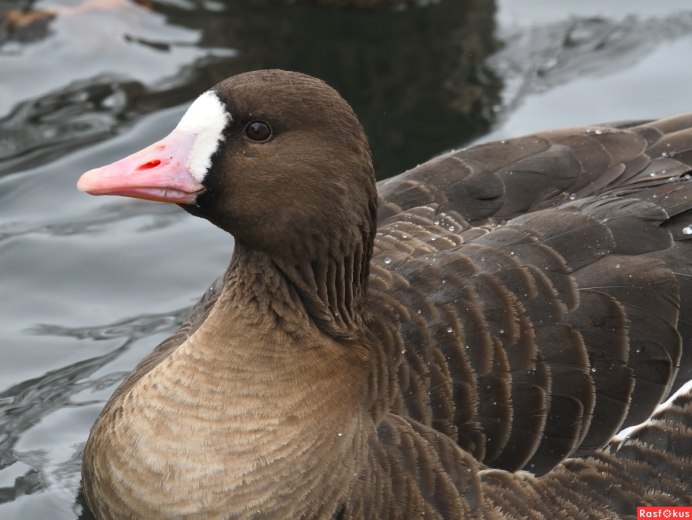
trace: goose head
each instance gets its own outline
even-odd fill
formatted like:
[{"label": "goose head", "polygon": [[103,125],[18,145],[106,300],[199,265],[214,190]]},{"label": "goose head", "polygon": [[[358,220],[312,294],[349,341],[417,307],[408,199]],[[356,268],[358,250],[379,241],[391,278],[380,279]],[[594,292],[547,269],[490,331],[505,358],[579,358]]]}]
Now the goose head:
[{"label": "goose head", "polygon": [[294,72],[269,70],[241,74],[223,81],[201,95],[194,101],[173,131],[161,140],[117,162],[86,172],[78,182],[78,189],[94,195],[118,195],[178,204],[194,215],[204,218],[233,235],[237,242],[273,255],[281,255],[314,236],[331,237],[364,232],[368,243],[373,238],[376,194],[373,171],[367,138],[353,111],[337,92],[318,79]]}]

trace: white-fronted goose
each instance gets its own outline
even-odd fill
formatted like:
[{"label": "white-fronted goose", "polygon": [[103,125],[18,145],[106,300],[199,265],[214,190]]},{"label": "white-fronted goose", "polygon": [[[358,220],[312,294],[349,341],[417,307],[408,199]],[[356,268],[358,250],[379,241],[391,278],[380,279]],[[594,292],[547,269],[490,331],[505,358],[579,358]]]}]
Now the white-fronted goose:
[{"label": "white-fronted goose", "polygon": [[[297,73],[274,70],[246,73],[227,79],[199,97],[169,136],[128,158],[83,174],[78,188],[93,194],[112,194],[176,203],[234,235],[236,247],[227,272],[201,300],[182,327],[147,356],[112,396],[94,425],[84,453],[83,486],[90,507],[98,518],[307,518],[615,518],[635,515],[637,505],[692,504],[692,385],[692,259],[692,114],[654,122],[613,124],[548,132],[453,152],[376,185],[366,136],[348,104],[322,81]],[[641,427],[613,439],[619,430],[645,421]]]}]

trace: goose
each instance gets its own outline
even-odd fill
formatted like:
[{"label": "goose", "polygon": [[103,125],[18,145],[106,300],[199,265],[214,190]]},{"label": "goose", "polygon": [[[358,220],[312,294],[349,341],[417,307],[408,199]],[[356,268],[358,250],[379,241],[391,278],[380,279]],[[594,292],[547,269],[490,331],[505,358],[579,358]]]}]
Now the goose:
[{"label": "goose", "polygon": [[92,427],[83,455],[82,483],[87,503],[97,518],[307,519],[634,518],[639,506],[692,506],[692,114],[654,121],[624,122],[550,131],[449,152],[390,179],[376,183],[367,138],[354,112],[335,90],[316,78],[294,72],[266,69],[232,76],[197,97],[169,136],[117,162],[83,173],[77,189],[95,195],[116,195],[173,203],[230,233],[236,241],[228,269],[201,298],[182,327],[151,352],[117,388]]}]

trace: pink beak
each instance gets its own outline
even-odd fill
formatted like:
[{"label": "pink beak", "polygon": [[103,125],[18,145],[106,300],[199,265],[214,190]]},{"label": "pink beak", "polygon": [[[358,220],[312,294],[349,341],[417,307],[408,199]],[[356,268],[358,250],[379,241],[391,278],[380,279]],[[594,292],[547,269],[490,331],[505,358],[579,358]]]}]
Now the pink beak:
[{"label": "pink beak", "polygon": [[187,166],[188,158],[197,136],[176,130],[159,141],[127,157],[108,165],[90,170],[82,175],[77,184],[78,190],[95,195],[118,195],[156,201],[184,204],[193,204],[198,196],[204,189],[203,185],[191,175]]}]

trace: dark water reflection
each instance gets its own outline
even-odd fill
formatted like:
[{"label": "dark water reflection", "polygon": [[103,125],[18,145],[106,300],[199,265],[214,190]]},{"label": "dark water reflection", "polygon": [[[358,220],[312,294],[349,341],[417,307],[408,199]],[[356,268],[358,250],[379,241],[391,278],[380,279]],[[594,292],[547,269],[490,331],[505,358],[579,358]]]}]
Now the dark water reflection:
[{"label": "dark water reflection", "polygon": [[[82,55],[84,43],[96,47],[90,59],[107,67],[82,66],[95,74],[71,83],[38,98],[18,103],[0,123],[0,173],[16,169],[18,156],[44,161],[77,146],[107,137],[135,117],[183,102],[231,74],[258,68],[280,68],[303,71],[323,78],[338,89],[356,109],[372,141],[377,170],[385,177],[487,131],[501,86],[484,67],[486,57],[499,47],[492,37],[494,4],[484,0],[466,2],[446,1],[421,9],[346,10],[302,4],[278,4],[270,1],[188,2],[150,2],[151,10],[123,1],[87,2],[61,16],[38,18],[6,34],[5,49],[14,34],[31,34],[41,43],[63,29],[49,30],[54,25],[96,24],[95,28],[77,38],[75,53]],[[138,68],[158,67],[161,60],[170,61],[171,54],[187,61],[152,82],[141,82],[153,74],[137,75]],[[124,56],[111,51],[101,54],[100,28],[107,34],[105,45],[123,47]],[[69,55],[61,67],[70,68]],[[9,46],[20,55],[25,49]]]},{"label": "dark water reflection", "polygon": [[687,68],[692,47],[692,11],[681,1],[655,11],[633,0],[629,15],[621,9],[608,13],[584,0],[581,11],[556,13],[552,3],[532,0],[527,8],[516,11],[523,1],[445,0],[416,8],[359,11],[269,0],[240,1],[192,0],[55,0],[51,2],[0,0],[0,519],[66,519],[78,517],[79,462],[88,429],[115,386],[143,356],[174,329],[203,290],[225,268],[233,243],[229,237],[174,207],[128,200],[93,198],[77,193],[73,186],[80,172],[123,156],[169,132],[191,99],[227,75],[258,68],[277,67],[302,71],[324,78],[342,92],[359,114],[369,134],[379,174],[385,177],[485,134],[621,118],[663,116],[692,109]]}]

